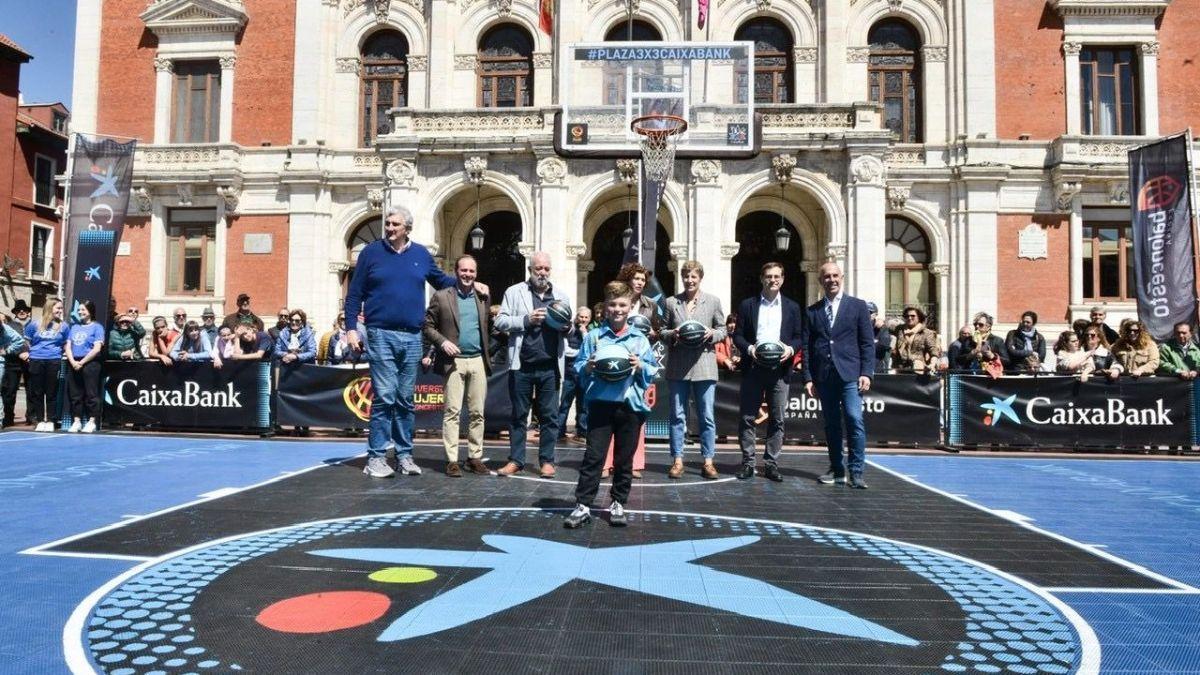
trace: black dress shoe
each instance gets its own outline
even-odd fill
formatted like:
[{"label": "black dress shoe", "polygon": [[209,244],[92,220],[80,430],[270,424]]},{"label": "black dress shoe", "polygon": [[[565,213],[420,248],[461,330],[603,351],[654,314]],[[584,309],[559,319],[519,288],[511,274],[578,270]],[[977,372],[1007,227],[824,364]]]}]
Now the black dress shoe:
[{"label": "black dress shoe", "polygon": [[765,469],[764,476],[769,480],[776,482],[783,482],[783,477],[776,465],[767,465]]},{"label": "black dress shoe", "polygon": [[754,465],[746,464],[741,468],[736,475],[737,478],[743,480],[752,478],[756,474]]},{"label": "black dress shoe", "polygon": [[851,476],[848,483],[850,488],[857,489],[868,489],[868,485],[864,482],[861,476]]}]

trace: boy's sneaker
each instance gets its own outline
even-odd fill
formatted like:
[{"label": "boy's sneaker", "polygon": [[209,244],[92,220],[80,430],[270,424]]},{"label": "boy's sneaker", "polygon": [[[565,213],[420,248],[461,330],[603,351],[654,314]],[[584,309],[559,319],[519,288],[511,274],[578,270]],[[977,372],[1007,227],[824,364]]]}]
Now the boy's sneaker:
[{"label": "boy's sneaker", "polygon": [[383,456],[369,457],[367,463],[364,468],[363,473],[373,478],[388,478],[393,476],[395,472],[391,468]]},{"label": "boy's sneaker", "polygon": [[38,422],[35,428],[35,432],[45,432],[53,430],[53,424],[46,422]]},{"label": "boy's sneaker", "polygon": [[564,519],[563,526],[568,529],[576,529],[587,523],[591,520],[590,508],[582,504],[578,504],[572,512]]},{"label": "boy's sneaker", "polygon": [[75,418],[70,426],[67,430],[68,433],[78,433],[81,429],[81,422],[79,418]]},{"label": "boy's sneaker", "polygon": [[88,419],[86,423],[83,426],[81,430],[82,433],[94,433],[96,430],[96,425],[94,419]]},{"label": "boy's sneaker", "polygon": [[610,504],[609,513],[610,511],[610,525],[614,527],[624,527],[628,525],[628,519],[623,505],[620,502],[614,501]]},{"label": "boy's sneaker", "polygon": [[419,466],[416,464],[411,455],[406,454],[400,456],[398,459],[398,467],[401,474],[406,475],[421,475],[422,472]]}]

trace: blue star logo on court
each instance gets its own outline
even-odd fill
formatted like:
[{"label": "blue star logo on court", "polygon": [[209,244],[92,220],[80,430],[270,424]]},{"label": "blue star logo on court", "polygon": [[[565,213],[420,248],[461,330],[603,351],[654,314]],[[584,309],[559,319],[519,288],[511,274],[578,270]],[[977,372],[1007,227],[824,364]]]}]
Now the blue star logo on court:
[{"label": "blue star logo on court", "polygon": [[86,269],[84,273],[84,277],[86,281],[99,280],[101,275],[99,266],[95,266]]},{"label": "blue star logo on court", "polygon": [[[89,175],[95,180],[99,182],[99,186],[91,193],[90,198],[93,199],[108,194],[119,196],[117,189],[116,183],[119,177],[114,171],[114,166],[111,164],[104,169],[104,173],[99,173],[94,170]],[[92,167],[97,170],[100,167]]]},{"label": "blue star logo on court", "polygon": [[731,612],[738,615],[843,636],[914,647],[919,642],[866,619],[756,579],[725,572],[693,562],[698,559],[759,542],[760,536],[741,536],[594,549],[531,537],[503,535],[482,535],[483,542],[500,552],[457,550],[390,548],[350,548],[313,551],[316,556],[384,563],[485,569],[489,572],[413,607],[390,624],[376,639],[381,642],[401,641],[462,626],[539,598],[576,579]]},{"label": "blue star logo on court", "polygon": [[998,397],[992,397],[992,404],[982,404],[982,408],[990,411],[991,417],[991,426],[997,426],[1003,417],[1007,417],[1017,424],[1021,423],[1013,407],[1017,395],[1014,394],[1002,400]]}]

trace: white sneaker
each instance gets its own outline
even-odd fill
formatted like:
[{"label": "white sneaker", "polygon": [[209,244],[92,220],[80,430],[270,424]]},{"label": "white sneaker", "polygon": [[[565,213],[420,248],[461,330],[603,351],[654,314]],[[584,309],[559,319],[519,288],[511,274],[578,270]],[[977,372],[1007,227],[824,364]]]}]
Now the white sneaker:
[{"label": "white sneaker", "polygon": [[400,472],[404,475],[421,475],[422,471],[418,465],[416,464],[411,455],[406,454],[400,456],[398,459],[398,465]]},{"label": "white sneaker", "polygon": [[52,423],[44,422],[38,422],[35,428],[35,432],[43,432],[52,431],[53,427]]},{"label": "white sneaker", "polygon": [[96,425],[94,419],[89,418],[86,422],[81,429],[82,433],[94,433],[96,430]]},{"label": "white sneaker", "polygon": [[70,426],[67,430],[68,433],[76,433],[80,432],[81,428],[81,422],[79,418],[75,418]]},{"label": "white sneaker", "polygon": [[610,504],[610,525],[616,527],[623,527],[628,525],[628,519],[624,507],[620,502],[614,501]]},{"label": "white sneaker", "polygon": [[395,473],[388,464],[384,456],[369,457],[363,473],[373,478],[387,478],[392,477]]}]

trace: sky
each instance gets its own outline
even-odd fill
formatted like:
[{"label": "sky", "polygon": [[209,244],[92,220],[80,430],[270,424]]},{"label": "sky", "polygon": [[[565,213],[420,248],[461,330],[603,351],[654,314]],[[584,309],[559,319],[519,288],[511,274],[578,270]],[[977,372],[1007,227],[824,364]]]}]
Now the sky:
[{"label": "sky", "polygon": [[34,57],[30,62],[22,66],[20,85],[23,100],[27,103],[43,103],[60,101],[71,108],[76,0],[0,0],[0,30]]}]

